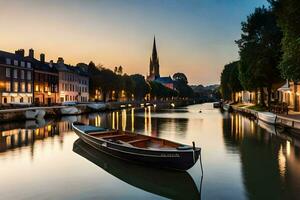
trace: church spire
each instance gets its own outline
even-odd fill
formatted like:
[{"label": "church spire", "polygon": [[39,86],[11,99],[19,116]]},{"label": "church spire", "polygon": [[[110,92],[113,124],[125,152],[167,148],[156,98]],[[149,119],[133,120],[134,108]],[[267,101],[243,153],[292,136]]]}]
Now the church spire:
[{"label": "church spire", "polygon": [[152,52],[152,56],[150,58],[149,73],[149,77],[151,77],[151,79],[156,79],[156,78],[160,77],[159,70],[159,62],[157,53],[156,44],[156,40],[154,35],[153,47]]},{"label": "church spire", "polygon": [[157,59],[157,55],[156,44],[155,36],[154,35],[153,47],[152,54],[152,58],[153,60]]}]

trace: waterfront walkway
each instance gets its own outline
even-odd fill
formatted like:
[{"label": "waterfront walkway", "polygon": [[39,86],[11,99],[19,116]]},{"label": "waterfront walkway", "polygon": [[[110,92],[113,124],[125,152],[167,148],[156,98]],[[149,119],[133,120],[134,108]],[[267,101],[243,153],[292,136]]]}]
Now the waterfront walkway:
[{"label": "waterfront walkway", "polygon": [[[274,124],[283,126],[288,128],[299,129],[300,131],[300,112],[289,111],[289,113],[287,114],[279,114],[271,113],[274,114],[274,118],[276,116],[274,123]],[[258,119],[261,113],[262,115],[267,112],[265,112],[257,111],[252,109],[247,108],[251,106],[252,105],[244,105],[238,104],[236,105],[232,105],[233,110],[244,113],[249,114],[256,117]],[[263,120],[264,122],[264,119],[260,119]],[[269,113],[268,111],[267,113]]]}]

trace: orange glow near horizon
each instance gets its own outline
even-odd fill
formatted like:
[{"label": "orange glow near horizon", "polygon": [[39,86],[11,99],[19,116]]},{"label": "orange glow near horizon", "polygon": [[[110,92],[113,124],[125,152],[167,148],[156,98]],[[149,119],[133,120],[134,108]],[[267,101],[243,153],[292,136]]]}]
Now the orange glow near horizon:
[{"label": "orange glow near horizon", "polygon": [[[187,3],[183,1],[168,3],[161,1],[81,1],[77,0],[71,1],[36,1],[32,0],[24,1],[0,1],[1,10],[0,15],[1,36],[0,40],[1,50],[11,52],[23,48],[28,56],[28,49],[33,48],[35,52],[35,57],[39,58],[39,53],[45,53],[47,61],[52,60],[57,61],[57,57],[63,57],[66,63],[74,65],[80,62],[88,63],[92,61],[96,64],[101,64],[105,67],[112,69],[116,66],[122,65],[125,73],[132,74],[137,73],[147,76],[149,69],[149,61],[152,49],[153,36],[156,34],[158,54],[160,61],[160,75],[165,76],[172,75],[177,72],[182,72],[186,74],[190,84],[213,84],[219,82],[220,73],[224,65],[238,58],[238,50],[234,42],[240,35],[240,23],[255,6],[262,4],[263,0],[252,3],[245,1],[238,5],[227,3],[228,8],[223,7],[209,1],[201,3],[195,2]],[[218,13],[219,16],[214,15],[210,13]]]}]

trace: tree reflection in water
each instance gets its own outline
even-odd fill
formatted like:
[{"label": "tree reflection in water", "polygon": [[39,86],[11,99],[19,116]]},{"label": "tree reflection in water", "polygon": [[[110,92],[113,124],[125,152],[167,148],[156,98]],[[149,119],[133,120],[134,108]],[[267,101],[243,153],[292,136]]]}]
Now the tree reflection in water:
[{"label": "tree reflection in water", "polygon": [[247,195],[249,199],[299,199],[298,195],[300,187],[300,178],[299,141],[294,138],[290,138],[285,135],[289,133],[278,133],[273,125],[270,125],[260,121],[258,123],[236,113],[232,113],[229,118],[223,118],[223,135],[227,150],[237,152],[239,153],[242,166],[242,170],[245,187],[247,191]]}]

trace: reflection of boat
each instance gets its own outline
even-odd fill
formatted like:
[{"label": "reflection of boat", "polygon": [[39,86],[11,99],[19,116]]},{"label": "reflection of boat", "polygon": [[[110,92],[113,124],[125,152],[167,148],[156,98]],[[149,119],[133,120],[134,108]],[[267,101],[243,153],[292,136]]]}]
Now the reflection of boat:
[{"label": "reflection of boat", "polygon": [[73,115],[80,114],[80,113],[79,109],[74,106],[67,106],[62,108],[61,109],[61,114],[64,115]]},{"label": "reflection of boat", "polygon": [[74,116],[63,116],[61,119],[61,121],[66,121],[70,123],[70,124],[77,121],[80,121],[81,117],[80,115],[76,116],[72,115]]},{"label": "reflection of boat", "polygon": [[104,103],[89,103],[91,104],[87,104],[87,108],[88,107],[93,110],[98,111],[102,111],[106,109],[106,104]]},{"label": "reflection of boat", "polygon": [[[141,189],[148,192],[170,199],[200,199],[201,196],[193,179],[190,174],[186,172],[165,170],[154,168],[147,167],[138,165],[115,158],[96,150],[83,142],[82,140],[78,139],[74,144],[73,151],[100,167],[106,171],[110,174],[127,183],[133,186]],[[200,185],[201,188],[201,182]]]},{"label": "reflection of boat", "polygon": [[72,124],[72,127],[75,132],[83,141],[97,149],[116,157],[156,167],[167,168],[179,170],[186,170],[192,167],[197,161],[199,157],[201,149],[194,147],[177,143],[163,139],[148,136],[119,130],[105,130],[101,128],[93,126],[88,126],[78,122]]},{"label": "reflection of boat", "polygon": [[277,134],[277,133],[275,125],[269,124],[263,121],[259,120],[258,121],[258,125],[262,128],[266,130],[268,132],[272,134],[278,135]]},{"label": "reflection of boat", "polygon": [[230,112],[232,109],[231,105],[229,104],[224,104],[223,106],[223,110]]},{"label": "reflection of boat", "polygon": [[259,119],[267,123],[271,124],[275,124],[276,120],[276,114],[269,112],[258,112],[258,119]]}]

